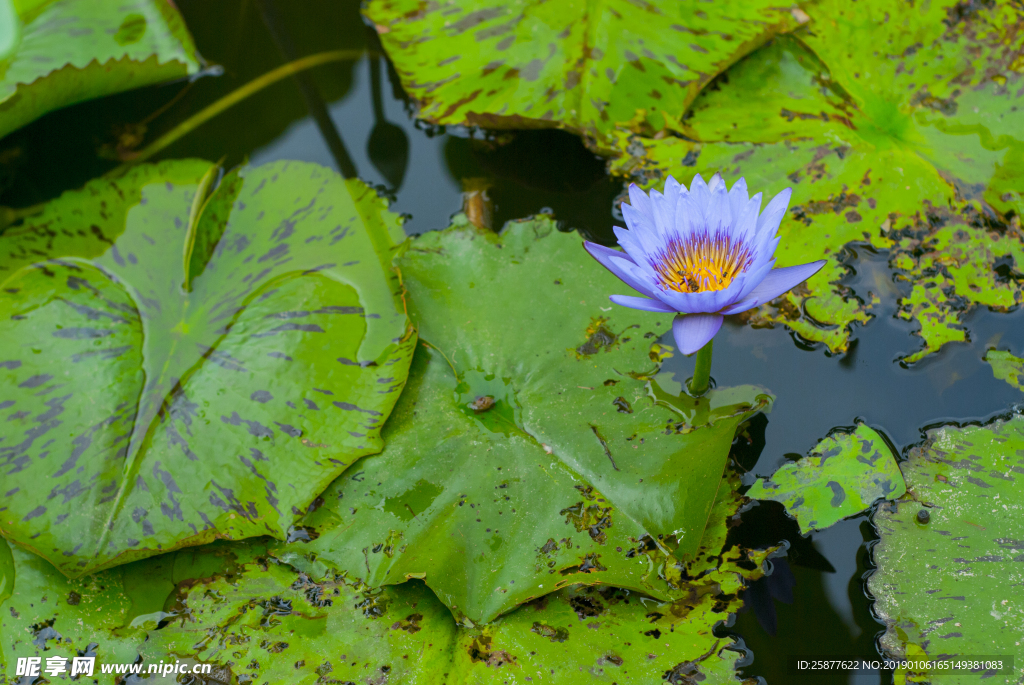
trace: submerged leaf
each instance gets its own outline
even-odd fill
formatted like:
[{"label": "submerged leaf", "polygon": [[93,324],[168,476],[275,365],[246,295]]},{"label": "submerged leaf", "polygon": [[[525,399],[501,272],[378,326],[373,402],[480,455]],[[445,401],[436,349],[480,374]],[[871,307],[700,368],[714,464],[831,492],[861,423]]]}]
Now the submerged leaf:
[{"label": "submerged leaf", "polygon": [[836,432],[823,440],[805,457],[798,462],[785,464],[774,473],[769,480],[758,479],[746,494],[751,499],[779,501],[799,523],[801,534],[824,529],[843,519],[866,510],[879,498],[896,499],[906,492],[904,481],[891,449],[878,433],[861,423],[852,433]]},{"label": "submerged leaf", "polygon": [[[198,56],[192,40],[177,9],[167,0],[130,0],[116,3],[105,0],[67,0],[10,4],[10,0],[0,0],[0,138],[50,111],[78,102],[196,73],[199,69]],[[15,24],[7,25],[4,19],[9,9],[18,9]],[[20,17],[20,32],[15,29]]]},{"label": "submerged leaf", "polygon": [[661,567],[694,557],[715,498],[736,427],[771,401],[755,387],[740,388],[700,426],[650,397],[645,380],[657,370],[650,347],[671,322],[668,316],[619,308],[605,312],[608,294],[620,288],[616,279],[593,263],[575,236],[556,231],[550,218],[510,223],[500,237],[469,227],[422,235],[399,262],[414,319],[425,342],[416,353],[408,385],[384,431],[388,446],[381,456],[355,464],[323,494],[325,505],[303,520],[316,539],[281,547],[276,554],[319,577],[331,567],[375,586],[421,577],[459,617],[484,623],[526,601],[575,583],[615,585],[667,599],[677,591]]},{"label": "submerged leaf", "polygon": [[1024,390],[1024,359],[1015,356],[1008,351],[990,350],[986,353],[984,360],[990,364],[995,378],[1003,380],[1020,390]]},{"label": "submerged leaf", "polygon": [[[5,536],[39,553],[71,577],[187,545],[262,535],[282,536],[316,496],[354,460],[381,450],[380,428],[402,389],[415,340],[401,301],[397,274],[388,266],[402,234],[397,218],[367,186],[311,164],[279,163],[228,173],[198,216],[189,221],[198,184],[211,167],[206,162],[186,161],[139,167],[117,180],[95,181],[48,204],[42,214],[0,236],[0,337],[9,341],[0,360],[0,466],[6,497],[0,508],[0,528]],[[183,269],[181,258],[190,230],[198,231]]]},{"label": "submerged leaf", "polygon": [[875,600],[874,611],[888,628],[879,643],[893,657],[916,656],[935,658],[945,655],[969,656],[974,660],[989,655],[1015,659],[1017,668],[998,671],[1019,678],[1021,661],[1024,657],[1020,636],[1024,633],[1024,601],[1020,592],[1024,577],[1021,553],[1024,546],[1024,418],[1017,416],[985,426],[948,426],[930,430],[924,442],[910,451],[908,460],[901,465],[910,498],[879,507],[872,518],[881,541],[872,549],[876,568],[867,585]]},{"label": "submerged leaf", "polygon": [[701,88],[721,71],[775,35],[795,28],[807,15],[765,0],[724,0],[704,6],[660,0],[648,2],[559,0],[555,2],[531,1],[511,4],[494,0],[450,0],[428,4],[413,0],[374,0],[364,12],[375,25],[407,92],[421,104],[418,116],[438,124],[461,124],[495,128],[536,128],[563,127],[603,141],[616,124],[631,122],[646,129],[662,130],[680,118]]}]

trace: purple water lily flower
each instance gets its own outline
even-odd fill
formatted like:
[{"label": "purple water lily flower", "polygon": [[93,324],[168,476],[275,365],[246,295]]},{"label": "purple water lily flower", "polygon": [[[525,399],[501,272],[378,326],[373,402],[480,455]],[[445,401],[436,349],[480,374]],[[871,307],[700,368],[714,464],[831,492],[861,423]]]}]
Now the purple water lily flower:
[{"label": "purple water lily flower", "polygon": [[701,349],[718,333],[725,315],[740,313],[777,297],[815,274],[826,261],[774,269],[774,253],[780,239],[776,235],[792,194],[788,188],[776,195],[761,213],[761,192],[750,198],[743,177],[728,190],[717,172],[708,184],[698,173],[688,189],[669,176],[663,194],[653,189],[649,196],[632,183],[629,188],[629,204],[622,203],[622,212],[629,230],[618,227],[613,228],[624,253],[586,241],[583,245],[596,260],[644,297],[614,294],[609,298],[618,305],[655,312],[678,313],[673,322],[673,334],[680,352],[688,355]]}]

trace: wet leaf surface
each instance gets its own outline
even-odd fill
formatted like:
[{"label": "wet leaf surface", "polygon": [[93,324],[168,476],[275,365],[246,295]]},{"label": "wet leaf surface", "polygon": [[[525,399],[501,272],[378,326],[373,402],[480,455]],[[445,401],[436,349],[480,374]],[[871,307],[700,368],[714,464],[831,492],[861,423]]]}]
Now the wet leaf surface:
[{"label": "wet leaf surface", "polygon": [[798,522],[802,534],[827,528],[843,519],[865,511],[878,499],[897,499],[906,493],[903,477],[891,449],[878,433],[862,423],[852,432],[837,431],[820,442],[807,457],[782,466],[768,479],[758,479],[746,494],[751,499],[779,501]]},{"label": "wet leaf surface", "polygon": [[854,326],[866,324],[885,283],[869,292],[855,293],[842,283],[851,257],[848,246],[890,250],[890,266],[911,291],[900,299],[899,317],[919,322],[923,347],[903,358],[908,363],[920,360],[948,342],[968,340],[963,319],[974,305],[1004,310],[1021,302],[1020,273],[1022,239],[1018,217],[1024,141],[1019,135],[1024,111],[1017,106],[1024,38],[1015,28],[1024,18],[1019,7],[1009,2],[959,3],[949,1],[918,6],[908,4],[820,2],[806,8],[813,21],[791,35],[779,37],[733,67],[702,92],[682,124],[684,136],[655,139],[620,129],[612,170],[646,186],[661,185],[669,172],[688,181],[694,172],[746,178],[749,186],[770,196],[788,186],[794,192],[777,256],[782,267],[828,256],[829,264],[805,284],[746,318],[756,324],[785,323],[806,340],[824,342],[832,352],[846,352]]},{"label": "wet leaf surface", "polygon": [[632,123],[638,127],[659,132],[682,115],[702,87],[718,73],[778,33],[794,29],[807,16],[798,10],[764,0],[741,2],[722,0],[700,6],[660,1],[630,2],[622,0],[541,2],[533,1],[511,5],[493,0],[451,0],[427,4],[413,0],[375,0],[364,13],[374,23],[408,93],[420,103],[419,117],[438,124],[462,124],[493,128],[563,127],[604,141],[617,124]]},{"label": "wet leaf surface", "polygon": [[746,385],[716,407],[711,424],[689,425],[697,417],[654,398],[647,381],[658,368],[651,346],[671,320],[666,316],[607,306],[607,296],[622,287],[584,252],[577,236],[558,232],[549,218],[509,223],[501,237],[464,226],[418,237],[399,264],[421,339],[407,386],[385,430],[386,451],[353,466],[323,494],[324,505],[302,520],[302,538],[274,553],[319,578],[331,568],[377,587],[420,577],[460,619],[484,623],[522,603],[575,583],[615,585],[666,599],[679,592],[671,573],[662,568],[669,553],[679,560],[692,560],[709,516],[737,425],[771,402],[761,389]]},{"label": "wet leaf surface", "polygon": [[278,163],[228,172],[204,204],[196,200],[199,181],[216,176],[209,162],[185,161],[136,168],[122,179],[95,181],[50,203],[44,213],[0,236],[0,336],[11,341],[0,360],[0,404],[5,420],[0,429],[0,466],[6,495],[0,507],[0,528],[5,536],[37,552],[71,577],[188,545],[263,535],[282,536],[322,490],[357,458],[381,450],[380,428],[402,389],[415,341],[390,261],[401,235],[397,216],[366,186],[309,163]]},{"label": "wet leaf surface", "polygon": [[1019,642],[1024,628],[1024,610],[1019,589],[1024,579],[1024,525],[1022,521],[1024,478],[1024,418],[1015,416],[983,426],[948,426],[928,431],[925,442],[909,451],[909,459],[901,465],[908,488],[908,497],[878,508],[872,520],[881,539],[872,551],[877,569],[868,580],[868,589],[875,599],[875,613],[888,626],[880,645],[892,656],[985,655],[1013,655],[1018,679],[1024,654]]},{"label": "wet leaf surface", "polygon": [[[116,3],[99,0],[52,0],[48,2],[14,2],[20,25],[9,41],[4,41],[4,29],[0,29],[0,138],[50,111],[78,102],[196,73],[200,67],[195,47],[179,13],[172,3],[161,0],[132,0]],[[9,42],[10,49],[4,50],[4,42]]]},{"label": "wet leaf surface", "polygon": [[217,663],[241,682],[314,682],[328,678],[341,682],[464,683],[529,682],[575,683],[582,672],[599,682],[736,682],[734,664],[741,656],[733,639],[713,636],[712,628],[740,608],[742,582],[760,577],[768,551],[753,552],[726,545],[726,534],[744,499],[737,494],[738,478],[731,476],[724,481],[700,550],[700,559],[691,569],[697,576],[681,582],[686,594],[677,602],[663,603],[613,587],[573,586],[529,603],[490,625],[468,629],[457,625],[446,607],[418,580],[372,590],[345,576],[331,573],[319,582],[282,564],[258,560],[242,567],[240,576],[195,584],[182,599],[180,616],[150,635],[142,651],[148,659],[174,657]]}]

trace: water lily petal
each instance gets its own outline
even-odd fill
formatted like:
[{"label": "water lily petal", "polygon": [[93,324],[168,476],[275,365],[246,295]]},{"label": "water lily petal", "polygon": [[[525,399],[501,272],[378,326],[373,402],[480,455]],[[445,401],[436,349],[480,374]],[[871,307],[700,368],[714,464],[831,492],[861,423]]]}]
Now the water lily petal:
[{"label": "water lily petal", "polygon": [[606,262],[607,259],[614,258],[632,260],[628,255],[620,251],[588,241],[584,241],[584,247],[597,261],[607,268],[609,268]]},{"label": "water lily petal", "polygon": [[688,236],[696,230],[704,229],[703,207],[699,206],[696,196],[691,193],[681,193],[676,199],[675,222],[673,229],[668,236],[674,237],[681,242],[685,241]]},{"label": "water lily petal", "polygon": [[705,213],[706,226],[713,236],[718,231],[731,233],[732,217],[729,198],[725,184],[720,175],[716,173],[709,184],[710,200]]},{"label": "water lily petal", "polygon": [[749,199],[745,178],[741,178],[735,182],[729,192],[730,210],[734,221],[743,214],[745,208],[748,203]]},{"label": "water lily petal", "polygon": [[674,320],[672,329],[676,344],[680,352],[687,355],[698,351],[717,334],[725,317],[719,314],[689,314],[687,315],[677,315]]},{"label": "water lily petal", "polygon": [[786,211],[793,191],[789,188],[786,188],[776,195],[761,214],[758,219],[756,231],[759,237],[763,231],[769,231],[773,234],[777,230]]},{"label": "water lily petal", "polygon": [[[738,211],[734,208],[732,216],[733,222],[732,236],[736,239],[742,241],[753,248],[757,222],[760,211],[761,193],[744,202]],[[734,199],[730,197],[730,203]]]},{"label": "water lily petal", "polygon": [[652,207],[655,219],[656,233],[663,245],[667,236],[674,234],[676,210],[675,205],[679,194],[671,192],[667,187],[664,195],[655,190],[651,191],[650,195]]},{"label": "water lily petal", "polygon": [[703,215],[704,211],[708,204],[710,199],[710,193],[706,183],[699,173],[694,176],[689,189],[689,193],[693,196],[695,206],[700,210],[700,215]]},{"label": "water lily petal", "polygon": [[656,295],[658,299],[673,307],[676,311],[684,313],[716,313],[723,308],[741,299],[742,291],[746,283],[747,278],[744,273],[723,290],[691,293],[686,293],[660,288]]},{"label": "water lily petal", "polygon": [[619,244],[633,261],[639,264],[647,260],[647,253],[642,243],[637,237],[637,233],[617,226],[613,226],[613,231]]},{"label": "water lily petal", "polygon": [[618,295],[611,295],[609,298],[613,303],[630,308],[661,313],[676,313],[674,309],[660,301],[642,297]]},{"label": "water lily petal", "polygon": [[796,266],[778,268],[771,270],[759,284],[749,293],[744,301],[722,311],[723,314],[731,314],[738,313],[772,300],[781,295],[813,275],[825,265],[826,259],[810,263]]},{"label": "water lily petal", "polygon": [[629,204],[646,219],[653,223],[654,217],[649,198],[647,194],[634,183],[631,183],[628,188],[629,200]]},{"label": "water lily petal", "polygon": [[630,258],[627,254],[584,240],[584,247],[598,262],[626,284],[646,296],[657,299],[656,289],[651,278],[645,275]]},{"label": "water lily petal", "polygon": [[653,221],[649,220],[631,205],[623,204],[621,208],[623,216],[636,243],[648,258],[652,257],[660,251],[663,242]]},{"label": "water lily petal", "polygon": [[769,257],[765,260],[754,264],[741,276],[746,278],[743,286],[730,303],[725,306],[730,306],[735,303],[748,299],[751,291],[760,284],[772,269],[775,263],[774,258]]}]

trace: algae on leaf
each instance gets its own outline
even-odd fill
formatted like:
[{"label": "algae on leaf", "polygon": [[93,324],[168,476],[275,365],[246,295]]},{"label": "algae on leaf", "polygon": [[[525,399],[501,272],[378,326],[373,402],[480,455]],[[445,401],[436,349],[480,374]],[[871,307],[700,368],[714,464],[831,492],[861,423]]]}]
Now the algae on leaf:
[{"label": "algae on leaf", "polygon": [[790,515],[797,519],[802,534],[824,529],[843,519],[866,510],[879,498],[897,499],[907,491],[893,452],[881,436],[867,425],[859,424],[853,432],[835,432],[820,442],[806,458],[781,466],[768,480],[758,479],[746,494],[753,499],[770,500],[782,503]]},{"label": "algae on leaf", "polygon": [[807,16],[792,6],[763,0],[723,0],[702,5],[670,1],[582,0],[529,1],[512,4],[498,0],[449,0],[427,4],[414,0],[373,0],[364,11],[376,28],[407,92],[420,104],[419,116],[434,123],[503,128],[563,127],[596,139],[600,147],[617,124],[633,123],[641,128],[659,130],[675,126],[697,93],[716,75],[773,36],[797,27]]},{"label": "algae on leaf", "polygon": [[[1024,632],[1024,603],[1020,590],[1024,577],[1021,553],[1024,528],[1024,418],[1018,415],[986,425],[950,426],[930,430],[924,442],[910,451],[908,460],[901,465],[910,497],[878,508],[872,518],[881,541],[872,549],[876,569],[867,583],[875,602],[875,613],[888,627],[880,643],[890,656],[1011,656],[1015,658],[1014,683],[1024,674],[1021,636]],[[955,682],[977,682],[976,674],[964,674]]]},{"label": "algae on leaf", "polygon": [[7,496],[0,505],[0,529],[7,538],[35,551],[71,577],[189,545],[270,534],[281,538],[317,495],[353,461],[381,449],[380,428],[403,388],[415,340],[390,262],[403,236],[396,217],[370,188],[312,164],[277,163],[229,172],[205,203],[196,201],[197,187],[212,172],[209,162],[180,161],[137,167],[120,179],[92,182],[49,203],[43,213],[0,235],[0,338],[11,341],[0,359],[0,468]]},{"label": "algae on leaf", "polygon": [[13,8],[17,13],[15,26],[0,28],[0,138],[50,111],[82,101],[196,73],[200,67],[195,47],[177,9],[168,0],[130,0],[126,2],[111,2],[107,0],[50,0],[42,2],[14,2],[2,0],[0,4],[0,24],[4,24],[5,8]]},{"label": "algae on leaf", "polygon": [[688,181],[693,172],[746,178],[749,186],[771,195],[788,186],[794,188],[789,220],[782,223],[777,264],[785,266],[829,256],[829,265],[805,284],[752,315],[755,323],[784,323],[805,339],[823,342],[835,353],[847,350],[854,325],[867,323],[879,293],[854,293],[841,281],[848,271],[843,247],[864,242],[872,249],[890,249],[890,264],[912,289],[900,302],[899,316],[920,323],[924,347],[907,355],[904,362],[915,362],[949,342],[968,339],[961,322],[966,311],[977,304],[1003,310],[1020,302],[1024,243],[1017,217],[1021,211],[1019,187],[1024,171],[1024,112],[1016,103],[1024,61],[1024,35],[1015,30],[1024,17],[1018,5],[1004,1],[972,5],[969,11],[953,0],[921,4],[824,0],[807,6],[812,22],[792,34],[778,38],[728,70],[715,88],[704,89],[682,124],[683,137],[649,138],[621,128],[616,134],[619,156],[610,167],[647,188],[671,173]]},{"label": "algae on leaf", "polygon": [[413,318],[424,341],[415,355],[408,385],[385,429],[386,451],[353,466],[323,494],[324,505],[301,521],[312,541],[282,546],[274,553],[318,577],[331,567],[376,587],[421,577],[458,616],[473,623],[489,621],[519,604],[574,583],[615,585],[666,599],[673,597],[672,560],[692,561],[704,531],[737,427],[771,400],[754,386],[738,389],[727,406],[718,406],[699,427],[651,396],[646,382],[657,369],[651,346],[671,323],[667,316],[607,306],[607,297],[622,285],[589,257],[575,235],[558,232],[548,217],[508,224],[500,237],[465,226],[417,237],[399,263]]}]

